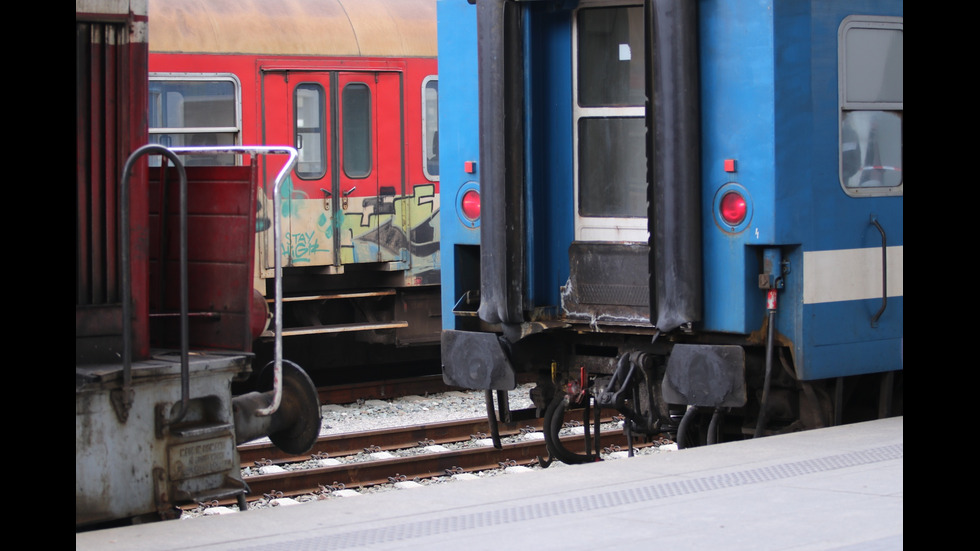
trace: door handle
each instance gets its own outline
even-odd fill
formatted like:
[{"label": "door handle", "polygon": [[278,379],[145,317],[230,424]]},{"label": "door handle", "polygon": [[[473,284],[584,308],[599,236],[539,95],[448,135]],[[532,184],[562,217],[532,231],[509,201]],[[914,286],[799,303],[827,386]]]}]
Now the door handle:
[{"label": "door handle", "polygon": [[356,185],[347,190],[342,193],[342,207],[345,211],[348,207],[348,203],[349,195],[356,190]]},{"label": "door handle", "polygon": [[887,306],[887,240],[885,231],[878,221],[876,216],[872,214],[870,220],[872,225],[876,227],[881,234],[882,246],[882,301],[881,306],[877,313],[871,318],[871,327],[876,329],[879,320]]}]

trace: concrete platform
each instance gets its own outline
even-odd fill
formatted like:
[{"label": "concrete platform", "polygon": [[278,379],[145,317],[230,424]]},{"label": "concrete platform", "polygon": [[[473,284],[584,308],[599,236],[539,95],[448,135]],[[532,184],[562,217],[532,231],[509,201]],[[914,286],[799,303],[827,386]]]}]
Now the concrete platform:
[{"label": "concrete platform", "polygon": [[903,472],[903,417],[667,453],[469,481],[206,518],[168,522],[76,534],[76,550],[218,550],[423,549],[490,550],[531,549],[590,550],[646,542],[671,551],[690,549],[894,550],[903,548],[904,512]]}]

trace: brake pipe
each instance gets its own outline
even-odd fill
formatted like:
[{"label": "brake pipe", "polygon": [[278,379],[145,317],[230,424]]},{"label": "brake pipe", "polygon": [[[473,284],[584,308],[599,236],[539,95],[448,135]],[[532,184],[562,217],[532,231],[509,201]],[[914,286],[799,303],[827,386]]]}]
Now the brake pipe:
[{"label": "brake pipe", "polygon": [[764,385],[759,414],[756,429],[753,437],[757,438],[761,436],[765,428],[767,408],[771,381],[772,360],[775,336],[775,316],[777,304],[777,291],[774,287],[767,290],[767,306],[768,326],[766,352]]}]

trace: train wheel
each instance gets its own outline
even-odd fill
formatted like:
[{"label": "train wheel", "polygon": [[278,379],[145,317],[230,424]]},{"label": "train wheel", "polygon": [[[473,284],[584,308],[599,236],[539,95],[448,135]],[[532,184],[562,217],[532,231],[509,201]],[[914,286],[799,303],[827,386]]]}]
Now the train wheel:
[{"label": "train wheel", "polygon": [[[551,458],[559,460],[567,464],[579,464],[592,462],[597,459],[590,449],[591,438],[587,438],[584,447],[584,453],[578,453],[567,449],[560,439],[560,432],[564,424],[564,419],[568,404],[563,393],[558,393],[549,405],[544,415],[544,429],[546,445]],[[587,435],[589,430],[588,421],[586,421],[586,427]]]}]

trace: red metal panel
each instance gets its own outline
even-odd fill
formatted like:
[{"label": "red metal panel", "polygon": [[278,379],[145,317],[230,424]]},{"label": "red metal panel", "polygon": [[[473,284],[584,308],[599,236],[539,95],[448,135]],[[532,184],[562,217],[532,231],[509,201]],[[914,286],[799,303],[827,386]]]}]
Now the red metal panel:
[{"label": "red metal panel", "polygon": [[[128,136],[117,125],[118,116],[125,116],[129,113],[117,113],[114,106],[124,110],[127,104],[125,97],[119,98],[119,88],[124,88],[125,84],[120,81],[124,74],[125,67],[118,67],[124,58],[124,49],[119,46],[124,37],[118,35],[121,30],[108,25],[105,29],[104,43],[103,94],[101,110],[104,115],[105,149],[103,153],[101,172],[105,185],[101,199],[105,206],[105,221],[101,236],[104,240],[104,260],[105,272],[101,275],[104,279],[104,302],[119,302],[122,298],[119,293],[120,281],[116,275],[119,271],[119,262],[117,240],[120,225],[118,218],[118,173],[117,166],[123,164],[128,153],[119,150],[128,140]],[[141,211],[132,211],[138,217]]]},{"label": "red metal panel", "polygon": [[102,171],[105,147],[116,139],[114,134],[109,134],[109,129],[105,127],[103,76],[105,72],[105,38],[103,25],[92,25],[90,42],[91,46],[90,64],[90,92],[89,119],[91,123],[88,141],[91,145],[89,169],[90,194],[89,201],[92,216],[89,231],[91,238],[91,248],[89,252],[91,261],[91,303],[102,304],[106,303],[105,290],[105,222],[104,201],[105,187],[113,185],[106,181]]},{"label": "red metal panel", "polygon": [[[380,205],[375,209],[385,213],[389,207],[393,213],[395,196],[404,196],[406,192],[404,159],[402,158],[404,133],[404,105],[402,95],[402,73],[387,72],[375,74],[376,88],[376,136],[378,201]],[[391,234],[398,235],[407,230],[406,226],[408,222],[407,218],[396,218],[391,225],[399,230],[390,232],[378,232],[379,261],[401,261],[401,247],[408,241],[391,240]]]},{"label": "red metal panel", "polygon": [[[118,79],[126,89],[119,96],[127,100],[121,102],[118,112],[122,118],[118,123],[122,136],[117,145],[116,162],[112,166],[113,181],[119,181],[121,169],[129,155],[135,150],[148,142],[148,45],[145,34],[146,16],[132,16],[127,28],[138,34],[139,29],[144,29],[144,34],[138,37],[130,36],[131,44],[124,50],[121,66],[126,68],[129,78]],[[141,192],[131,194],[131,212],[138,214],[130,225],[133,292],[134,335],[133,340],[134,352],[140,357],[148,357],[150,349],[149,307],[147,298],[149,292],[148,251],[149,231],[148,224],[147,169],[148,163],[145,157],[134,166],[130,181],[134,189]],[[142,26],[135,25],[135,20],[141,18],[143,22]]]},{"label": "red metal panel", "polygon": [[[252,166],[233,167],[188,167],[188,255],[189,309],[191,313],[190,338],[192,348],[214,348],[238,351],[251,351],[252,337],[249,325],[252,305],[254,267],[257,173]],[[172,168],[168,173],[166,228],[161,228],[159,170],[151,172],[150,276],[151,300],[154,313],[179,312],[179,265],[178,182],[176,173]],[[177,345],[177,318],[169,317],[154,323],[154,344],[173,346]],[[160,262],[160,239],[165,236],[167,240],[165,263]]]},{"label": "red metal panel", "polygon": [[89,257],[90,243],[87,230],[89,223],[90,213],[87,207],[89,181],[87,177],[89,160],[88,147],[91,121],[88,115],[89,81],[87,77],[90,73],[87,53],[89,49],[90,31],[88,24],[76,24],[76,204],[76,305],[88,304],[90,300]]}]

